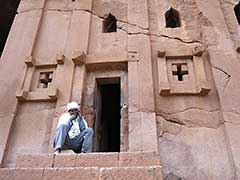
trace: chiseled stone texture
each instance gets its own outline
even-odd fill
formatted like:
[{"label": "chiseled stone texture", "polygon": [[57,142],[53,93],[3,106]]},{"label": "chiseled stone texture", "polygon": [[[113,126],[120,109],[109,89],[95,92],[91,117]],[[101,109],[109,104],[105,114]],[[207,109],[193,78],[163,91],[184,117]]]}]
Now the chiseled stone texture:
[{"label": "chiseled stone texture", "polygon": [[[164,179],[170,179],[203,180],[207,179],[216,180],[221,179],[225,180],[240,179],[240,158],[239,123],[240,115],[239,51],[239,25],[234,13],[234,8],[238,1],[231,0],[108,0],[21,0],[19,7],[0,61],[0,156],[1,166],[7,167],[15,165],[16,153],[30,153],[38,155],[18,155],[16,169],[0,169],[0,179],[42,179],[46,180],[55,179],[94,179],[109,180],[132,179],[141,180],[161,179],[161,166],[150,167],[162,163]],[[40,154],[51,152],[52,144],[57,117],[53,115],[56,110],[66,106],[69,101],[76,100],[80,104],[95,109],[96,78],[124,77],[126,81],[126,90],[120,92],[128,107],[128,151],[159,151],[159,153],[149,153],[139,155],[133,153],[111,154],[68,155],[58,156]],[[205,96],[189,95],[182,94],[163,97],[159,93],[159,75],[166,73],[166,69],[158,69],[158,51],[179,53],[175,58],[196,55],[204,64],[204,68],[211,91]],[[16,91],[23,90],[34,91],[34,85],[37,80],[35,70],[46,70],[53,67],[57,75],[53,83],[59,91],[58,98],[55,102],[40,101],[36,102],[19,102],[15,95]],[[181,27],[175,28],[166,28],[165,14],[170,8],[174,8],[180,15]],[[117,32],[109,33],[103,33],[103,23],[109,12],[117,18]],[[86,56],[82,65],[75,65],[72,60],[72,55],[74,51],[84,52]],[[65,56],[63,65],[48,65],[56,62],[56,55],[60,53]],[[33,67],[37,63],[42,65],[30,69],[24,62],[30,55],[34,60]],[[88,119],[93,126],[95,115],[93,111],[87,114]],[[198,47],[206,52],[201,55],[193,51]],[[201,83],[201,79],[195,78],[196,84]],[[35,169],[21,168],[17,167],[35,167]],[[88,77],[92,77],[91,83],[88,83]],[[89,168],[93,163],[96,168]]]},{"label": "chiseled stone texture", "polygon": [[[11,164],[16,162],[16,154],[46,154],[48,149],[48,141],[50,137],[51,125],[50,123],[52,118],[51,111],[54,107],[54,103],[32,102],[28,102],[21,105],[18,109],[18,114],[15,118],[15,124],[12,130],[13,133],[9,139],[8,152],[6,153],[5,164]],[[45,109],[47,107],[50,109]]]},{"label": "chiseled stone texture", "polygon": [[160,165],[160,161],[159,154],[156,152],[143,152],[145,153],[139,152],[129,152],[125,153],[123,152],[119,154],[119,166],[147,166]]},{"label": "chiseled stone texture", "polygon": [[190,128],[182,127],[181,131],[177,135],[173,135],[169,133],[164,133],[159,139],[160,158],[163,169],[163,177],[167,177],[167,174],[172,173],[179,177],[186,178],[184,179],[199,180],[207,179],[216,180],[222,179],[226,180],[230,180],[235,177],[233,177],[233,173],[231,167],[231,163],[228,157],[228,150],[225,144],[226,140],[224,136],[224,126],[217,129],[201,128]]},{"label": "chiseled stone texture", "polygon": [[8,168],[0,168],[0,179],[3,180],[9,180],[10,174],[10,172]]},{"label": "chiseled stone texture", "polygon": [[52,166],[57,167],[75,167],[77,154],[59,154],[61,155],[56,155],[54,158],[54,165]]},{"label": "chiseled stone texture", "polygon": [[0,180],[23,180],[27,179],[32,180],[64,180],[62,179],[69,180],[126,180],[162,180],[161,166],[135,166],[133,167],[105,167],[101,168],[95,167],[76,167],[54,168],[10,168],[0,169]]},{"label": "chiseled stone texture", "polygon": [[61,179],[68,180],[88,180],[86,179],[93,180],[98,180],[99,178],[99,168],[95,168],[91,167],[92,168],[87,167],[83,168],[78,168],[74,167],[76,168],[46,168],[44,171],[44,173],[43,180],[63,180]]},{"label": "chiseled stone texture", "polygon": [[97,167],[101,168],[108,167],[122,167],[147,166],[160,166],[159,153],[150,151],[145,152],[126,152],[116,153],[118,152],[112,153],[103,153],[69,154],[65,154],[61,153],[56,155],[51,154],[41,155],[35,154],[37,155],[18,155],[16,167],[20,168],[26,168],[24,167],[33,168],[41,168],[39,167],[45,168],[52,167],[56,168],[79,167]]},{"label": "chiseled stone texture", "polygon": [[33,168],[35,169],[27,168],[17,168],[10,171],[10,175],[9,179],[12,180],[24,180],[28,179],[35,180],[42,180],[43,174],[43,168]]},{"label": "chiseled stone texture", "polygon": [[17,157],[16,162],[16,166],[19,167],[30,167],[39,168],[52,167],[53,163],[54,154],[29,154],[23,155],[19,154]]},{"label": "chiseled stone texture", "polygon": [[122,167],[109,168],[105,168],[100,170],[100,176],[99,180],[140,180],[161,180],[161,170],[160,166],[150,166],[148,167],[126,167],[122,168]]},{"label": "chiseled stone texture", "polygon": [[118,153],[93,153],[89,154],[80,154],[76,157],[76,161],[75,166],[78,167],[92,167],[90,166],[99,167],[113,167],[118,166]]},{"label": "chiseled stone texture", "polygon": [[226,129],[228,132],[229,142],[231,146],[231,151],[232,149],[234,159],[239,160],[237,161],[236,162],[236,172],[239,178],[240,176],[240,148],[239,139],[240,125],[238,124],[226,123]]}]

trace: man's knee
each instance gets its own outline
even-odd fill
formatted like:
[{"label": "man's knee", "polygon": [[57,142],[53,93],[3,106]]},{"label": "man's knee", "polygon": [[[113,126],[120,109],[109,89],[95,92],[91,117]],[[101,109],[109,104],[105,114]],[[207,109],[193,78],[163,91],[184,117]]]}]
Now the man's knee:
[{"label": "man's knee", "polygon": [[87,128],[86,130],[85,128],[86,133],[91,134],[93,134],[93,129],[91,128]]}]

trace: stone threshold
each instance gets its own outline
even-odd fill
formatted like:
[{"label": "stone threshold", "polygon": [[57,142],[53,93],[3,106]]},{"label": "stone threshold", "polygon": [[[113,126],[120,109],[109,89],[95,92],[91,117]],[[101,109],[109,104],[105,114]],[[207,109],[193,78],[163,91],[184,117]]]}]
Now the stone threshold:
[{"label": "stone threshold", "polygon": [[134,166],[130,167],[106,167],[102,168],[94,167],[75,167],[53,168],[0,168],[0,179],[3,180],[27,180],[25,179],[34,180],[91,180],[162,180],[161,170],[161,166]]},{"label": "stone threshold", "polygon": [[60,154],[56,155],[52,154],[18,154],[16,162],[16,167],[26,167],[43,168],[52,167],[50,168],[63,167],[119,167],[142,166],[160,166],[160,158],[158,152],[124,152],[116,153],[97,153],[75,154]]}]

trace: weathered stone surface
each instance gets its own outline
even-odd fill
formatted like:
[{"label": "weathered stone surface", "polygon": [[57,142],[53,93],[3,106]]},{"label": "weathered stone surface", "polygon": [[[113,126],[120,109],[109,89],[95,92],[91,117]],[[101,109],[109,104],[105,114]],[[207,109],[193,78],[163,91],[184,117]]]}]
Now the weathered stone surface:
[{"label": "weathered stone surface", "polygon": [[105,168],[100,170],[100,178],[98,179],[103,180],[107,179],[112,180],[161,180],[162,178],[161,171],[161,167],[159,166],[150,166],[148,167],[128,167],[120,168],[122,167],[110,168]]},{"label": "weathered stone surface", "polygon": [[0,168],[0,179],[3,180],[9,180],[10,174],[10,170],[6,168]]},{"label": "weathered stone surface", "polygon": [[173,174],[174,173],[171,173],[167,174],[167,176],[163,179],[166,180],[184,180],[184,178],[179,177]]},{"label": "weathered stone surface", "polygon": [[93,0],[93,5],[92,10],[94,14],[100,17],[105,17],[109,13],[111,12],[117,19],[122,20],[126,20],[127,18],[127,4],[128,4],[126,0],[117,0],[113,1],[103,0],[98,0],[100,1]]},{"label": "weathered stone surface", "polygon": [[[205,179],[210,178],[215,180],[222,179],[229,179],[229,180],[233,177],[233,172],[231,168],[230,161],[228,155],[228,150],[225,145],[224,127],[216,129],[200,128],[190,128],[182,127],[181,132],[177,135],[172,135],[166,132],[166,133],[162,135],[162,138],[159,138],[159,144],[161,164],[163,168],[163,177],[170,173],[172,173],[180,177],[187,179]],[[208,157],[208,160],[206,161],[205,157]],[[218,163],[219,159],[222,163]]]},{"label": "weathered stone surface", "polygon": [[181,123],[174,123],[170,121],[165,120],[165,119],[160,116],[157,116],[157,126],[159,131],[158,133],[160,137],[165,133],[170,133],[168,134],[176,135],[181,132],[182,128],[182,127]]},{"label": "weathered stone surface", "polygon": [[99,178],[99,169],[97,168],[89,168],[85,167],[87,168],[46,168],[44,171],[44,173],[43,180],[53,180],[51,179],[58,180],[63,180],[61,179],[70,180],[87,180],[85,179],[98,180]]},{"label": "weathered stone surface", "polygon": [[53,167],[75,167],[76,161],[76,159],[77,155],[75,154],[61,154],[63,153],[60,154],[55,156],[54,158],[54,162]]},{"label": "weathered stone surface", "polygon": [[140,146],[141,147],[141,151],[157,151],[156,142],[155,144],[156,138],[156,133],[157,135],[156,128],[156,117],[154,113],[138,112],[131,113],[130,111],[129,116],[129,147],[130,151],[139,151]]},{"label": "weathered stone surface", "polygon": [[44,154],[46,155],[40,154],[42,155],[33,154],[23,155],[19,154],[17,157],[16,162],[16,166],[19,167],[34,167],[39,168],[52,167],[54,158],[54,155],[52,154]]},{"label": "weathered stone surface", "polygon": [[153,151],[149,152],[127,152],[123,152],[119,154],[119,166],[127,166],[125,167],[132,166],[151,166],[160,165],[160,163],[159,156],[157,152],[152,152]]},{"label": "weathered stone surface", "polygon": [[237,177],[240,177],[240,160],[239,162],[240,157],[239,150],[240,150],[240,146],[238,136],[240,128],[240,125],[239,124],[231,123],[226,123],[226,130],[228,133],[228,137],[231,149],[230,149],[233,153],[233,159],[235,159],[236,167],[236,171]]},{"label": "weathered stone surface", "polygon": [[[20,154],[17,159],[17,167],[51,167],[54,161],[54,167],[79,167],[84,166],[109,167],[104,169],[90,168],[46,168],[44,176],[39,175],[44,171],[35,169],[30,174],[30,169],[0,169],[0,179],[22,179],[26,177],[33,179],[43,177],[47,179],[77,178],[92,179],[99,179],[99,170],[101,179],[160,179],[160,166],[153,170],[148,167],[115,167],[120,166],[148,166],[162,162],[164,179],[190,179],[194,180],[217,179],[240,179],[240,143],[238,139],[240,111],[239,54],[239,26],[234,9],[238,2],[234,0],[180,0],[176,1],[168,0],[163,1],[147,0],[130,1],[124,0],[21,0],[20,4],[0,61],[0,159],[2,167],[14,167],[16,162],[16,153]],[[70,101],[78,101],[90,127],[97,129],[96,125],[101,103],[97,102],[98,84],[98,79],[112,79],[119,78],[121,90],[120,97],[121,101],[120,105],[126,104],[127,110],[126,117],[121,118],[121,140],[122,150],[132,152],[120,154],[115,153],[79,155],[61,155],[57,156],[40,154],[53,152],[52,146],[58,118],[65,110],[66,104]],[[48,97],[49,88],[44,89],[36,86],[39,82],[40,72],[50,72],[55,75],[51,84],[52,88],[58,90],[58,94],[50,93],[52,99]],[[106,33],[103,29],[104,22],[110,12],[116,19],[116,32]],[[172,28],[166,27],[170,8],[174,10],[173,19],[179,19],[177,27]],[[188,77],[193,77],[190,81],[181,80],[182,70],[178,68],[180,61],[188,72]],[[71,57],[74,51],[84,52],[84,57],[74,64]],[[159,151],[160,157],[153,153],[137,153],[141,151]],[[162,78],[167,82],[175,79],[174,85],[162,84]],[[187,58],[194,64],[183,63]],[[64,60],[56,56],[60,53]],[[28,153],[35,154],[26,156],[22,155]],[[174,71],[169,71],[172,67],[176,67]],[[203,89],[206,93],[199,93]],[[169,61],[174,63],[169,65]],[[192,93],[197,89],[197,93]],[[17,92],[27,92],[22,94]]]},{"label": "weathered stone surface", "polygon": [[35,9],[35,10],[38,9],[43,8],[44,6],[44,4],[46,0],[37,0],[33,2],[34,1],[22,0],[18,8],[18,12],[20,12],[20,13],[24,11],[27,11]]},{"label": "weathered stone surface", "polygon": [[35,169],[27,168],[17,168],[10,171],[10,174],[11,172],[9,179],[14,180],[23,180],[27,179],[36,180],[42,180],[44,169],[42,168],[33,168]]},{"label": "weathered stone surface", "polygon": [[4,163],[9,164],[15,163],[17,154],[42,154],[47,153],[48,141],[51,129],[51,125],[50,122],[53,117],[50,110],[55,104],[48,103],[49,110],[43,110],[44,106],[46,107],[46,104],[40,103],[26,103],[19,108],[18,114],[15,118],[15,125],[13,128],[14,133],[9,141],[9,149]]},{"label": "weathered stone surface", "polygon": [[[14,115],[12,115],[2,118],[0,118],[0,129],[1,133],[3,133],[2,137],[1,135],[0,138],[0,164],[4,163],[3,162],[4,154],[6,146],[9,136],[9,132],[11,128],[12,119],[14,118]],[[10,122],[9,120],[10,118]]]},{"label": "weathered stone surface", "polygon": [[186,125],[188,127],[209,127],[216,128],[223,124],[220,119],[220,110],[217,109],[215,110],[210,111],[202,109],[192,108],[190,108],[188,109],[174,113],[168,114],[164,114],[163,112],[162,117],[163,117],[167,120],[173,122],[175,122],[181,125],[182,124]]},{"label": "weathered stone surface", "polygon": [[85,153],[87,154],[81,154],[77,155],[76,160],[75,166],[78,167],[114,167],[119,165],[118,162],[118,153],[89,153],[91,154]]}]

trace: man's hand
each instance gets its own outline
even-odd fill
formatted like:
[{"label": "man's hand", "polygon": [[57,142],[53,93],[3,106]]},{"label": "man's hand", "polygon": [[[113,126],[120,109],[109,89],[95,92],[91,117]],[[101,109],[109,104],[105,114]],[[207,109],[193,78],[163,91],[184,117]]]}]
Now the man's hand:
[{"label": "man's hand", "polygon": [[77,118],[77,114],[73,114],[72,116],[71,114],[70,121],[71,121]]}]

